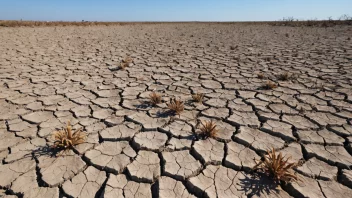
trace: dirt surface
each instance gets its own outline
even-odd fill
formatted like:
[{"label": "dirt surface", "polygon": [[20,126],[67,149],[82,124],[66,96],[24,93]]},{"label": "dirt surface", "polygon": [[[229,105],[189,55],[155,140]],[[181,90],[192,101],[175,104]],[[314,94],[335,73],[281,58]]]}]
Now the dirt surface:
[{"label": "dirt surface", "polygon": [[[188,23],[184,24],[164,24],[99,27],[70,27],[0,28],[0,197],[150,197],[352,197],[352,176],[351,171],[352,159],[352,28],[347,26],[330,28],[290,27],[276,27],[264,25],[211,24]],[[283,185],[280,192],[269,178],[251,176],[250,169],[268,148],[274,148],[284,154],[293,156],[291,160],[303,164],[296,169],[304,183]],[[64,126],[69,120],[75,128],[83,127],[88,135],[87,142],[78,146],[72,151],[57,157],[52,156],[52,132]],[[218,131],[216,138],[202,139],[197,135],[200,120],[215,120]],[[166,102],[171,98],[179,98],[185,102],[185,111],[175,117],[167,112]],[[148,97],[153,90],[163,95],[163,103],[156,106],[148,105]],[[134,61],[124,70],[119,69],[120,62],[129,55]],[[195,93],[205,93],[203,103],[195,103],[190,96]],[[268,79],[278,87],[271,89],[266,89]],[[279,77],[289,71],[288,81]]]}]

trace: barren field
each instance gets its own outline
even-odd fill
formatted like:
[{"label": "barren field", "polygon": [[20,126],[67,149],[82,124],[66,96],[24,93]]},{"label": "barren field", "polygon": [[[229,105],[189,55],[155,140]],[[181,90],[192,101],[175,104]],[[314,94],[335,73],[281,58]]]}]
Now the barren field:
[{"label": "barren field", "polygon": [[[284,27],[264,25],[193,23],[139,24],[119,26],[8,28],[0,28],[0,197],[56,198],[61,197],[139,197],[182,198],[191,197],[280,197],[343,198],[352,197],[352,101],[352,27],[340,26],[325,28],[301,27]],[[293,156],[288,160],[299,164],[294,169],[301,181],[279,186],[283,189],[278,191],[272,179],[260,173],[252,174],[251,169],[265,154],[267,149],[273,149],[287,156]],[[85,143],[75,146],[73,150],[57,153],[53,148],[53,132],[66,126],[69,120],[75,129],[82,127],[88,136]],[[200,130],[207,119],[215,122],[217,132],[214,137],[205,137],[200,134]],[[170,112],[167,105],[172,98],[184,101],[184,110],[178,116]],[[153,91],[162,95],[162,103],[153,106],[149,102],[149,96]],[[195,102],[191,96],[196,93],[205,94],[202,102]],[[133,61],[123,70],[119,66],[129,56]]]}]

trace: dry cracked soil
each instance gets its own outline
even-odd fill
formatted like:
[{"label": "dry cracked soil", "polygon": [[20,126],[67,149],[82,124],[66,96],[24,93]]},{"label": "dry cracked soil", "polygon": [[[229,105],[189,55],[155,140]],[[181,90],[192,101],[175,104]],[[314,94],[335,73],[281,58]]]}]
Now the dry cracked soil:
[{"label": "dry cracked soil", "polygon": [[[162,198],[185,197],[310,197],[343,198],[352,197],[352,59],[352,28],[347,26],[324,28],[302,27],[277,27],[262,25],[204,23],[173,23],[167,24],[139,24],[119,26],[70,27],[0,28],[0,197],[50,198],[63,197],[158,197]],[[254,164],[270,147],[292,157],[291,161],[301,163],[295,170],[304,182],[282,185],[279,191],[270,178],[253,176],[250,171]],[[75,128],[83,127],[88,135],[86,143],[76,146],[74,150],[57,157],[52,154],[52,132],[64,126],[69,120]],[[202,139],[197,135],[199,120],[214,120],[219,131],[215,138]],[[170,98],[179,98],[185,102],[185,109],[179,116],[168,113],[166,103]],[[163,102],[155,106],[148,104],[148,97],[153,90],[163,96]],[[121,62],[127,55],[134,60],[125,70],[118,69]],[[195,103],[190,96],[195,93],[205,93],[203,103]],[[277,88],[269,89],[265,86],[268,79],[276,84]],[[290,74],[288,81],[279,76],[286,72]]]}]

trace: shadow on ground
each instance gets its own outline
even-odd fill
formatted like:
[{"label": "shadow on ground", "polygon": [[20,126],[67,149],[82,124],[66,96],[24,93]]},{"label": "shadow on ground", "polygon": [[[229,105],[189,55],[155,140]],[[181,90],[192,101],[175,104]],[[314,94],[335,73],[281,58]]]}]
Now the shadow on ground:
[{"label": "shadow on ground", "polygon": [[239,186],[242,187],[239,189],[243,191],[250,197],[254,196],[263,197],[267,197],[267,196],[271,197],[271,196],[279,194],[281,190],[279,185],[272,180],[267,176],[263,174],[254,174],[252,175],[245,175],[245,178],[240,180]]}]

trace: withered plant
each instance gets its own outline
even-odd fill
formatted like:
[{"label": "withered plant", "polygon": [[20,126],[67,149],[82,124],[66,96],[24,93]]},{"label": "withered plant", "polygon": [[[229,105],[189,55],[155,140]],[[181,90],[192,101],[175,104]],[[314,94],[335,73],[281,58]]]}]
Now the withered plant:
[{"label": "withered plant", "polygon": [[295,80],[293,79],[295,79],[295,75],[291,73],[287,72],[283,72],[285,73],[282,73],[278,75],[277,74],[277,79],[281,81]]},{"label": "withered plant", "polygon": [[196,93],[192,95],[192,99],[196,102],[201,103],[203,101],[204,95],[203,93]]},{"label": "withered plant", "polygon": [[128,68],[128,63],[121,62],[119,67],[121,70],[125,70],[126,68],[127,66]]},{"label": "withered plant", "polygon": [[127,56],[127,57],[124,58],[120,63],[120,64],[119,68],[123,70],[127,67],[131,65],[130,64],[133,62],[132,58]]},{"label": "withered plant", "polygon": [[161,95],[155,92],[152,92],[149,96],[150,103],[155,106],[156,104],[160,104],[162,100]]},{"label": "withered plant", "polygon": [[178,100],[174,98],[175,99],[171,99],[169,104],[167,104],[167,105],[169,109],[169,110],[178,115],[180,115],[181,112],[184,111],[184,105],[183,101],[179,100]]},{"label": "withered plant", "polygon": [[277,156],[274,149],[266,151],[268,154],[264,156],[262,160],[258,162],[256,162],[256,165],[251,169],[254,170],[259,170],[263,172],[270,177],[277,183],[282,182],[287,183],[301,181],[298,177],[294,172],[292,168],[296,167],[299,164],[295,163],[291,163],[287,162],[291,159],[291,156],[287,157],[287,159],[284,155],[283,157],[281,151]]},{"label": "withered plant", "polygon": [[127,58],[126,56],[124,60],[123,58],[123,62],[129,64],[133,62],[133,59],[131,57],[127,56]]},{"label": "withered plant", "polygon": [[214,121],[210,120],[212,121],[201,121],[200,124],[199,128],[200,130],[200,135],[205,138],[212,137],[212,138],[216,137],[217,134],[219,130],[216,128],[217,126]]},{"label": "withered plant", "polygon": [[54,143],[53,148],[64,150],[71,149],[76,145],[80,144],[85,142],[87,135],[85,132],[83,132],[81,128],[74,131],[73,133],[72,128],[72,127],[69,120],[67,123],[67,124],[66,128],[61,129],[63,130],[56,131],[53,133]]},{"label": "withered plant", "polygon": [[265,77],[266,76],[262,73],[258,73],[260,74],[257,74],[257,77],[260,79],[264,79]]},{"label": "withered plant", "polygon": [[267,80],[269,81],[265,81],[267,82],[262,86],[264,89],[269,89],[267,90],[277,88],[277,84],[274,83],[274,82]]}]

